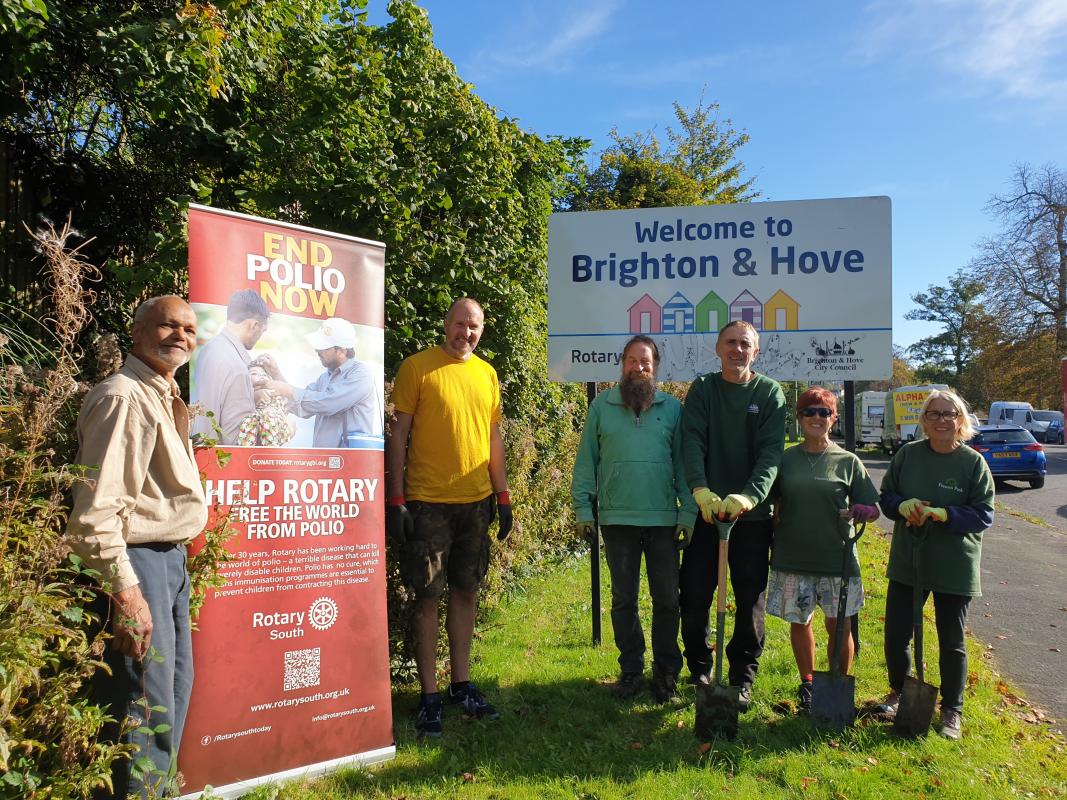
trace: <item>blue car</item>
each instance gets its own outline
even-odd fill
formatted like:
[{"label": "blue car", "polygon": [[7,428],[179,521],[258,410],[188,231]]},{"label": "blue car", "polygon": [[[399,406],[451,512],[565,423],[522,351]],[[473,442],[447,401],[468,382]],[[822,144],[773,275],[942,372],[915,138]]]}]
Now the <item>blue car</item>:
[{"label": "blue car", "polygon": [[1044,487],[1046,468],[1046,458],[1043,448],[1025,428],[1012,425],[989,425],[979,427],[978,432],[969,444],[973,449],[982,454],[989,466],[995,480],[1026,480],[1032,489]]}]

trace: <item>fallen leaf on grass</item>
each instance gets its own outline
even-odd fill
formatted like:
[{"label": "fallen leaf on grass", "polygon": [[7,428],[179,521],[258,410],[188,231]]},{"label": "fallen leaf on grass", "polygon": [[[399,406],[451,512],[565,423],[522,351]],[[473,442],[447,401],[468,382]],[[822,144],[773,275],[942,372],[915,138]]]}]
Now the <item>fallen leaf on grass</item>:
[{"label": "fallen leaf on grass", "polygon": [[936,776],[931,776],[930,783],[935,786],[940,787],[944,785],[942,781]]},{"label": "fallen leaf on grass", "polygon": [[818,783],[818,778],[812,777],[802,777],[800,781],[802,789],[806,789],[813,785]]},{"label": "fallen leaf on grass", "polygon": [[711,743],[703,742],[697,746],[696,751],[698,755],[704,755],[710,751],[712,747]]},{"label": "fallen leaf on grass", "polygon": [[643,744],[640,742],[632,742],[630,745],[630,749],[635,750],[639,750],[643,749]]},{"label": "fallen leaf on grass", "polygon": [[469,772],[465,772],[462,776],[463,781],[466,783],[471,783],[476,780],[475,775]]},{"label": "fallen leaf on grass", "polygon": [[860,766],[856,768],[858,772],[863,773],[868,773],[870,770],[870,768],[866,766]]},{"label": "fallen leaf on grass", "polygon": [[871,766],[876,765],[879,763],[878,759],[872,756],[873,757],[868,757],[866,760],[868,764],[873,765]]},{"label": "fallen leaf on grass", "polygon": [[968,686],[973,686],[977,684],[979,677],[976,672],[969,672],[967,682]]},{"label": "fallen leaf on grass", "polygon": [[796,711],[796,706],[794,702],[790,700],[780,700],[772,705],[772,710],[777,713],[785,715],[793,715]]},{"label": "fallen leaf on grass", "polygon": [[686,721],[684,720],[678,720],[677,724],[676,722],[676,727],[679,729],[684,729],[686,726]]}]

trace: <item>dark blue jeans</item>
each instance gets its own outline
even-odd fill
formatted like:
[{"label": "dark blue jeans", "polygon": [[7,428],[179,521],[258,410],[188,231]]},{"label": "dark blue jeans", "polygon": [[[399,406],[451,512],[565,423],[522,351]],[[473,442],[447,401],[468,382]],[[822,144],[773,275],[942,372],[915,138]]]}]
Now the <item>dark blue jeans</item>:
[{"label": "dark blue jeans", "polygon": [[[732,635],[725,649],[729,667],[729,684],[734,685],[751,685],[754,681],[765,642],[766,589],[769,571],[772,523],[769,519],[737,522],[731,533],[728,548],[729,578],[736,605]],[[698,515],[691,544],[683,553],[680,577],[681,629],[686,661],[693,675],[709,674],[713,666],[710,642],[709,614],[716,590],[719,540],[714,525],[707,523]]]},{"label": "dark blue jeans", "polygon": [[611,617],[615,641],[620,654],[618,659],[622,673],[642,673],[644,668],[645,640],[638,612],[638,602],[642,554],[645,561],[652,606],[651,636],[654,667],[667,675],[677,678],[682,662],[678,641],[679,619],[678,588],[678,552],[674,539],[675,527],[603,526],[602,530],[610,575],[612,596]]},{"label": "dark blue jeans", "polygon": [[[151,789],[159,796],[177,795],[173,781],[178,750],[188,710],[193,679],[193,670],[189,608],[189,585],[184,544],[151,544],[128,546],[128,553],[153,619],[150,656],[141,662],[108,648],[104,659],[113,672],[110,676],[99,670],[94,681],[95,696],[100,704],[110,706],[110,713],[119,723],[128,716],[142,722],[148,729],[169,724],[169,731],[149,734],[130,730],[123,740],[139,747],[132,760],[119,760],[113,765],[114,797],[125,799],[128,793],[147,797]],[[140,757],[148,757],[154,764],[151,774],[141,775],[132,765]],[[102,594],[101,618],[106,620],[111,613],[109,599]],[[118,737],[117,722],[107,733],[113,741]],[[147,710],[158,705],[166,710]]]}]

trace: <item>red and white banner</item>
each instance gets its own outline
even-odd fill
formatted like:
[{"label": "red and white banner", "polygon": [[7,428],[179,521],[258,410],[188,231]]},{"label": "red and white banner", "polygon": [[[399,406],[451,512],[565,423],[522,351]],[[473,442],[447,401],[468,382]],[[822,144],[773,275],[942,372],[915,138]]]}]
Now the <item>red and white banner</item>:
[{"label": "red and white banner", "polygon": [[[193,636],[195,676],[191,705],[179,753],[179,766],[190,798],[210,784],[216,794],[234,798],[259,783],[322,773],[341,765],[381,761],[394,755],[389,674],[384,541],[384,468],[381,436],[348,436],[348,448],[314,447],[311,440],[315,418],[302,419],[282,402],[270,412],[281,415],[283,432],[270,447],[227,445],[228,461],[209,448],[197,451],[213,515],[231,510],[238,533],[228,546],[235,558],[223,568],[226,585],[210,591]],[[325,378],[310,336],[329,318],[343,318],[355,333],[360,369],[381,384],[384,316],[384,246],[379,243],[193,205],[189,211],[190,300],[198,316],[201,341],[192,368],[193,396],[228,396],[202,384],[217,379],[212,371],[195,369],[204,344],[227,329],[227,306],[235,291],[253,288],[267,303],[270,325],[246,348],[252,361],[268,354],[296,388]],[[256,391],[256,414],[267,405],[267,397]]]}]

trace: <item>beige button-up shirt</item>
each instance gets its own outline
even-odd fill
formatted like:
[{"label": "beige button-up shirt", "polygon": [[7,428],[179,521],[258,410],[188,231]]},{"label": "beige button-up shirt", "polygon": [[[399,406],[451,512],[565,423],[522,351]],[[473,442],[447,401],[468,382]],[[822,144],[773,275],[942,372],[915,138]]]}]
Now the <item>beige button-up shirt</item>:
[{"label": "beige button-up shirt", "polygon": [[110,592],[120,591],[138,583],[126,551],[126,544],[188,541],[200,533],[207,522],[207,509],[198,468],[188,439],[178,435],[172,403],[178,395],[177,384],[158,374],[134,355],[129,355],[121,369],[88,392],[78,419],[79,452],[77,462],[88,467],[88,481],[76,484],[66,532],[72,547],[88,567],[99,571]]}]

